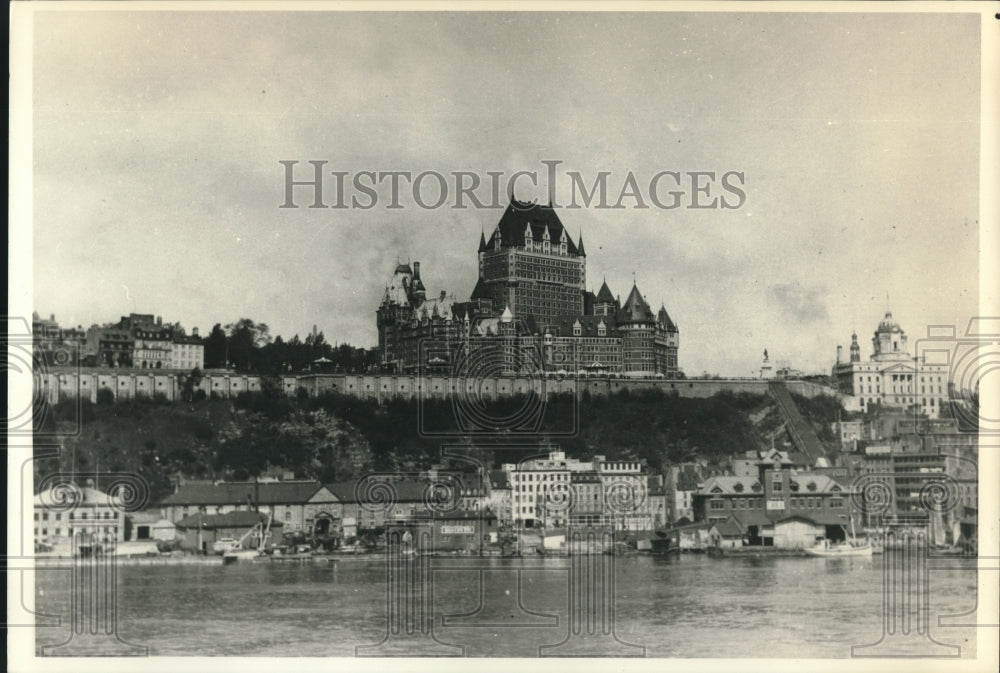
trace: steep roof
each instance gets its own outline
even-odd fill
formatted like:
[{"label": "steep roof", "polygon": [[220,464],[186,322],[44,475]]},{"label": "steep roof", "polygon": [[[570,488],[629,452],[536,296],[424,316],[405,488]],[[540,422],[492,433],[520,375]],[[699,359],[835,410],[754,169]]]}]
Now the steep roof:
[{"label": "steep roof", "polygon": [[657,320],[667,326],[668,331],[677,331],[676,324],[672,320],[669,315],[662,303],[659,311],[657,316]]},{"label": "steep roof", "polygon": [[597,303],[608,303],[615,304],[615,298],[605,281],[604,281],[597,295],[596,300]]},{"label": "steep roof", "polygon": [[597,337],[599,325],[603,321],[606,328],[606,337],[617,336],[614,332],[616,325],[614,316],[592,315],[581,315],[579,316],[562,316],[547,321],[547,325],[554,331],[558,331],[558,336],[574,336],[574,328],[576,323],[580,323],[582,337]]},{"label": "steep roof", "polygon": [[315,481],[289,481],[287,482],[267,482],[256,484],[252,482],[225,482],[216,484],[209,482],[191,482],[181,487],[162,501],[160,505],[210,505],[243,504],[249,501],[267,505],[278,504],[305,504],[322,486]]},{"label": "steep roof", "polygon": [[[753,495],[763,493],[762,489],[754,491],[752,486],[760,481],[755,477],[742,477],[724,475],[710,477],[697,492],[702,495],[728,495]],[[847,489],[828,476],[814,473],[799,472],[790,476],[790,481],[798,484],[798,489],[792,489],[792,495],[806,495],[840,491],[847,493]],[[810,488],[811,483],[814,487]]]},{"label": "steep roof", "polygon": [[[262,513],[253,511],[235,511],[222,514],[207,514],[199,513],[184,518],[176,523],[177,528],[195,529],[202,527],[207,529],[218,528],[251,528],[259,523],[267,524],[268,516]],[[271,520],[271,528],[283,526],[283,522],[276,520]]]},{"label": "steep roof", "polygon": [[554,248],[558,249],[562,233],[566,233],[568,254],[583,254],[582,241],[579,248],[565,228],[555,211],[551,206],[521,202],[512,197],[511,201],[486,245],[486,249],[493,249],[498,231],[501,237],[501,247],[523,246],[526,230],[530,225],[533,241],[542,241],[546,227],[548,227],[549,238]]},{"label": "steep roof", "polygon": [[618,323],[628,323],[641,322],[654,323],[655,319],[648,305],[642,296],[635,283],[626,301],[619,311],[617,317]]},{"label": "steep roof", "polygon": [[114,497],[97,489],[87,486],[74,486],[76,487],[63,493],[56,489],[50,489],[39,493],[34,496],[34,506],[51,506],[56,508],[68,496],[75,499],[75,507],[119,507],[121,502],[120,498]]},{"label": "steep roof", "polygon": [[742,523],[738,521],[735,517],[730,517],[729,519],[715,524],[714,526],[718,533],[724,537],[742,537],[744,530]]},{"label": "steep roof", "polygon": [[488,294],[486,286],[482,278],[479,278],[471,295],[471,299],[491,299],[491,296]]},{"label": "steep roof", "polygon": [[[367,502],[366,494],[374,504],[381,491],[375,488],[375,482],[370,482],[359,486],[358,481],[345,481],[324,484],[326,488],[342,502],[349,503]],[[386,483],[390,486],[395,502],[423,502],[426,488],[428,482],[422,480],[406,479],[393,480],[387,479]]]}]

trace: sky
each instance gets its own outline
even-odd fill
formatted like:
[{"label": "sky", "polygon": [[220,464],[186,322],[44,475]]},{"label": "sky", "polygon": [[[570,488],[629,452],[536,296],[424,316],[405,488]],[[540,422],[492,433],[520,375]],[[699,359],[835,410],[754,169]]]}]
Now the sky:
[{"label": "sky", "polygon": [[404,183],[398,209],[389,208],[385,182],[375,208],[309,209],[311,191],[295,188],[300,209],[285,208],[285,161],[298,161],[296,179],[309,177],[309,160],[323,160],[331,171],[422,171],[539,172],[540,185],[519,182],[518,199],[549,200],[543,161],[557,161],[556,202],[570,200],[569,171],[577,171],[589,185],[605,170],[613,202],[630,171],[644,190],[659,171],[741,172],[746,199],[737,209],[644,207],[559,209],[560,219],[586,245],[588,287],[596,292],[604,279],[624,300],[634,280],[655,311],[663,303],[680,330],[680,367],[688,374],[756,375],[765,347],[774,362],[811,372],[827,371],[855,329],[867,355],[872,333],[888,307],[914,341],[932,324],[965,324],[977,312],[979,273],[980,30],[978,14],[569,13],[139,12],[117,8],[100,12],[47,11],[34,14],[33,111],[33,293],[35,310],[68,326],[110,322],[129,312],[152,313],[202,331],[246,317],[269,324],[272,335],[303,336],[316,325],[330,342],[376,345],[375,311],[397,261],[419,261],[429,295],[444,290],[465,301],[476,283],[479,233],[490,233],[503,211],[495,208],[420,208]]}]

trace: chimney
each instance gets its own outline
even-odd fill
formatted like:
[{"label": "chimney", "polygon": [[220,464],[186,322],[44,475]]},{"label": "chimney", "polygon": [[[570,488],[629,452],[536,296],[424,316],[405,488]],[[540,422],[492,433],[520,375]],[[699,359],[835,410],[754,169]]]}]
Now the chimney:
[{"label": "chimney", "polygon": [[840,364],[841,363],[842,351],[842,345],[837,345],[837,353],[836,364]]},{"label": "chimney", "polygon": [[161,316],[157,316],[156,318],[156,322],[157,326],[162,326],[162,318]]},{"label": "chimney", "polygon": [[420,261],[413,261],[413,277],[418,280],[420,276]]},{"label": "chimney", "polygon": [[192,336],[194,337],[198,337],[199,335],[199,331],[197,327],[193,327],[192,330]]}]

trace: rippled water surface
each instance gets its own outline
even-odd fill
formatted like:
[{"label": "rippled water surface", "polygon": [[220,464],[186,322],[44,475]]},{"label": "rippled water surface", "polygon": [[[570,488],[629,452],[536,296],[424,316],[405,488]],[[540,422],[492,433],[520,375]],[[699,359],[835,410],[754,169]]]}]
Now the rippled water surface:
[{"label": "rippled water surface", "polygon": [[[333,564],[290,565],[259,563],[219,566],[127,566],[119,569],[118,632],[122,640],[147,647],[150,655],[354,656],[360,647],[382,644],[359,652],[377,654],[412,653],[477,656],[519,656],[593,654],[666,657],[850,657],[851,647],[883,640],[883,558],[861,559],[784,558],[712,558],[687,554],[679,558],[621,557],[613,559],[614,614],[601,611],[600,588],[612,589],[600,572],[609,572],[609,557],[581,558],[572,573],[570,559],[432,559],[427,565],[432,611],[426,613],[433,633],[414,632],[388,638],[387,567],[384,558],[345,559]],[[954,616],[976,609],[974,562],[956,559],[929,573],[930,636],[939,643],[961,647],[961,656],[975,656],[975,629],[965,625],[975,618]],[[39,611],[63,615],[62,625],[37,629],[38,648],[70,639],[70,574],[68,569],[47,569],[36,573],[36,600]],[[914,623],[908,636],[900,632],[883,644],[899,648],[939,647],[916,632]],[[394,586],[412,615],[420,615],[419,593],[406,584]],[[87,615],[77,621],[90,626]]]}]

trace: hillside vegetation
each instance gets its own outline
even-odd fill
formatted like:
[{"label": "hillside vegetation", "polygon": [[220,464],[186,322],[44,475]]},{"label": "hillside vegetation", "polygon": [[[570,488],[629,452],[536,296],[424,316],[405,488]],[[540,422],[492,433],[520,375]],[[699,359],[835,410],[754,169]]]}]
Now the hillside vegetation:
[{"label": "hillside vegetation", "polygon": [[[769,447],[772,433],[783,421],[769,396],[722,393],[709,398],[682,398],[657,391],[623,392],[608,396],[553,396],[542,406],[536,398],[516,397],[476,405],[474,400],[392,401],[383,404],[336,395],[290,398],[275,394],[244,394],[233,400],[209,399],[187,402],[142,398],[97,403],[66,401],[49,409],[43,430],[46,434],[65,433],[59,457],[35,462],[36,478],[53,471],[140,473],[149,483],[153,502],[171,491],[177,478],[244,479],[274,471],[292,472],[297,477],[329,481],[353,479],[371,471],[407,471],[425,468],[438,461],[443,445],[481,446],[469,432],[472,417],[497,419],[527,417],[519,429],[501,433],[501,443],[521,447],[519,451],[478,449],[475,455],[493,466],[524,456],[524,445],[538,445],[540,453],[556,446],[575,458],[588,459],[597,453],[611,459],[641,459],[655,472],[672,463],[701,459],[714,463],[746,450]],[[836,401],[795,398],[804,416],[812,422],[824,444],[833,440],[828,423],[837,417]],[[511,425],[497,420],[498,428]]]}]

